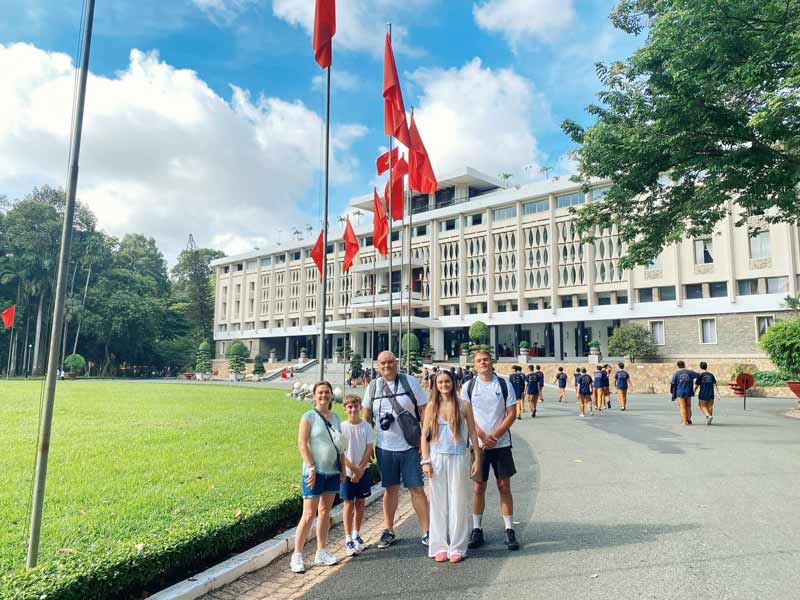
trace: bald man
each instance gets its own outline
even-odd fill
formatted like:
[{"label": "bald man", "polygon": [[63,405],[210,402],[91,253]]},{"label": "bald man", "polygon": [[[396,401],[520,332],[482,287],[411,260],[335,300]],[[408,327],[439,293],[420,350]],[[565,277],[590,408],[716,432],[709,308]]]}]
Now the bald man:
[{"label": "bald man", "polygon": [[377,548],[387,548],[395,541],[394,522],[398,505],[401,482],[408,490],[423,533],[422,543],[427,545],[429,528],[428,501],[425,491],[419,451],[420,440],[408,441],[398,423],[396,408],[409,412],[421,422],[428,399],[427,395],[416,378],[398,372],[398,361],[391,351],[383,351],[377,358],[379,377],[371,382],[364,395],[365,420],[377,425],[376,457],[381,476],[381,485],[385,490],[383,502],[384,530],[378,543]]}]

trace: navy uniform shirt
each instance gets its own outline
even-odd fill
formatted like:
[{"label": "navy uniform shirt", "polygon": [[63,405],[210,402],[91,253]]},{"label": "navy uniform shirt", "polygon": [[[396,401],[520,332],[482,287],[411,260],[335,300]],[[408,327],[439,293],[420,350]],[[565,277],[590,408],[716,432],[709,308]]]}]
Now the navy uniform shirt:
[{"label": "navy uniform shirt", "polygon": [[582,374],[579,380],[579,392],[581,396],[587,396],[591,394],[592,377],[587,374]]},{"label": "navy uniform shirt", "polygon": [[601,369],[601,376],[602,388],[606,388],[610,386],[608,373],[607,370],[603,369],[602,371]]},{"label": "navy uniform shirt", "polygon": [[538,394],[539,384],[538,378],[534,372],[530,372],[525,376],[525,380],[527,384],[527,394],[531,395]]},{"label": "navy uniform shirt", "polygon": [[525,379],[521,373],[515,372],[510,375],[508,379],[514,389],[515,394],[518,399],[521,399],[524,391],[524,387]]},{"label": "navy uniform shirt", "polygon": [[581,373],[580,372],[576,372],[575,374],[574,372],[574,381],[576,389],[579,385],[579,382],[581,377]]},{"label": "navy uniform shirt", "polygon": [[708,371],[703,371],[697,376],[696,383],[699,385],[698,400],[714,400],[715,397],[714,392],[714,387],[717,382],[714,375]]},{"label": "navy uniform shirt", "polygon": [[557,383],[559,388],[562,389],[566,388],[567,386],[568,377],[566,373],[562,372],[559,372],[556,376]]},{"label": "navy uniform shirt", "polygon": [[593,388],[600,388],[604,387],[603,382],[603,377],[604,371],[599,370],[593,371]]},{"label": "navy uniform shirt", "polygon": [[545,384],[545,379],[544,372],[542,371],[536,371],[536,377],[537,377],[540,390],[544,388]]},{"label": "navy uniform shirt", "polygon": [[695,378],[699,376],[697,373],[688,369],[679,369],[673,376],[671,382],[674,387],[674,396],[681,398],[689,398],[694,396],[693,387]]},{"label": "navy uniform shirt", "polygon": [[620,390],[627,390],[629,382],[630,377],[626,370],[620,370],[615,373],[615,387]]}]

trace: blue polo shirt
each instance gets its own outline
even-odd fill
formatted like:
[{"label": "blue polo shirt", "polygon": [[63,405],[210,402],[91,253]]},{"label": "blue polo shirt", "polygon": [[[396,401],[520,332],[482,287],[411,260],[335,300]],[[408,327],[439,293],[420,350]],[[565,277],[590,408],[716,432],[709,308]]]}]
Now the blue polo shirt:
[{"label": "blue polo shirt", "polygon": [[576,389],[579,385],[579,382],[581,377],[581,373],[579,372],[575,373],[574,374],[574,382]]},{"label": "blue polo shirt", "polygon": [[615,373],[615,387],[620,390],[627,390],[628,388],[630,376],[625,370],[620,370]]},{"label": "blue polo shirt", "polygon": [[567,374],[563,372],[559,372],[556,376],[557,383],[559,388],[562,389],[566,388],[567,384],[568,378]]},{"label": "blue polo shirt", "polygon": [[533,371],[525,375],[525,379],[527,386],[527,394],[533,395],[538,394],[539,386],[539,381],[537,376]]},{"label": "blue polo shirt", "polygon": [[579,380],[579,395],[586,396],[591,394],[592,377],[587,374],[582,374]]},{"label": "blue polo shirt", "polygon": [[698,400],[714,400],[715,397],[714,392],[714,387],[717,382],[714,375],[708,371],[701,371],[696,380],[697,385],[699,385],[698,396]]},{"label": "blue polo shirt", "polygon": [[543,371],[536,371],[535,374],[538,380],[539,388],[543,389],[545,385],[545,376]]},{"label": "blue polo shirt", "polygon": [[689,398],[694,396],[693,388],[694,384],[694,380],[698,377],[697,373],[688,369],[679,369],[673,376],[671,382],[675,387],[674,392],[675,396],[681,398]]},{"label": "blue polo shirt", "polygon": [[600,370],[593,371],[593,388],[600,388],[604,387],[603,382],[603,377],[605,372]]}]

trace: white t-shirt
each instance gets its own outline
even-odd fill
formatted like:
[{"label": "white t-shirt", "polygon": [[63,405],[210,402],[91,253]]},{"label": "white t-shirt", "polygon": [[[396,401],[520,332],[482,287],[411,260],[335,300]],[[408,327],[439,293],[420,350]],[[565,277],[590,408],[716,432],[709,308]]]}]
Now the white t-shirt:
[{"label": "white t-shirt", "polygon": [[[491,382],[484,382],[479,377],[475,378],[471,402],[475,421],[477,426],[486,433],[490,433],[498,427],[505,418],[507,408],[516,405],[516,397],[513,387],[507,383],[508,395],[504,404],[502,390],[498,381],[498,377],[494,376]],[[510,431],[508,429],[498,441],[495,447],[499,448],[511,446]],[[470,401],[467,392],[469,384],[462,386],[462,400]],[[483,448],[483,442],[479,439],[479,445]]]},{"label": "white t-shirt", "polygon": [[[372,428],[368,422],[364,421],[354,425],[344,420],[340,425],[342,433],[347,440],[348,444],[345,454],[347,458],[352,464],[359,465],[363,457],[368,444],[374,444],[374,434]],[[353,473],[351,469],[347,467],[346,472],[347,476],[352,477]]]},{"label": "white t-shirt", "polygon": [[[405,451],[412,447],[407,443],[397,422],[396,415],[390,400],[384,392],[384,381],[383,377],[378,377],[372,385],[368,386],[364,398],[364,406],[372,410],[374,417],[377,436],[377,446],[383,450],[394,451]],[[389,392],[394,394],[399,405],[415,416],[415,411],[413,401],[405,392],[398,375],[394,382],[387,382]],[[414,376],[406,376],[409,386],[415,397],[419,408],[425,405],[428,401],[428,396]],[[385,431],[380,427],[380,417],[389,412],[396,417],[389,429]],[[374,400],[369,390],[374,387]]]}]

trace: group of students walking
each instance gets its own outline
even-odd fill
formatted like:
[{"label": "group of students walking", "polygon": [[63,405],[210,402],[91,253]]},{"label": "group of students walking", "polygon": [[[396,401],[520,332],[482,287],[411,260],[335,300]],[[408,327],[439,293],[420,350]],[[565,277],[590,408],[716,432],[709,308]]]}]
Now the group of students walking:
[{"label": "group of students walking", "polygon": [[[376,547],[386,549],[395,542],[395,521],[401,485],[407,489],[421,529],[421,543],[428,547],[428,555],[437,562],[460,563],[469,551],[484,545],[483,517],[490,471],[495,475],[504,527],[504,544],[510,551],[520,548],[513,526],[513,499],[510,482],[515,472],[510,427],[516,419],[517,397],[514,388],[495,373],[489,352],[476,352],[474,359],[475,376],[462,382],[461,390],[452,370],[437,370],[427,394],[417,379],[398,372],[397,358],[389,351],[380,354],[377,361],[379,376],[368,385],[363,402],[355,394],[344,397],[347,420],[343,424],[331,409],[333,394],[331,384],[322,381],[313,387],[314,408],[302,415],[297,442],[303,461],[302,477],[303,513],[297,527],[290,569],[297,574],[306,571],[302,551],[314,520],[317,515],[317,550],[313,564],[332,565],[338,561],[327,547],[330,511],[337,492],[344,504],[345,553],[352,557],[367,548],[360,534],[366,498],[370,495],[372,481],[367,467],[374,447],[381,478],[384,528]],[[429,493],[425,492],[424,479],[429,478]]]}]

